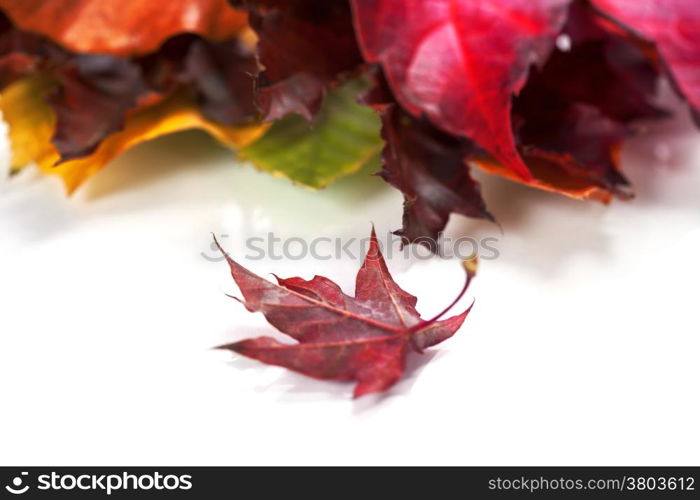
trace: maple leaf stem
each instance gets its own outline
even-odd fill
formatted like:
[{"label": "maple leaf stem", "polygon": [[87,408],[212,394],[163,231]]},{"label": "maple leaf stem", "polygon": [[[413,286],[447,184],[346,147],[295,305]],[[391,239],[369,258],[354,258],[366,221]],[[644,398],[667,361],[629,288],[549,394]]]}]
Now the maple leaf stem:
[{"label": "maple leaf stem", "polygon": [[[468,289],[472,280],[476,273],[478,262],[478,258],[475,256],[463,261],[463,267],[465,270],[465,282],[460,292],[452,302],[438,314],[431,318],[420,322],[406,330],[405,334],[412,334],[424,329],[438,321],[454,307],[462,298]],[[469,308],[470,310],[473,305],[473,304]]]}]

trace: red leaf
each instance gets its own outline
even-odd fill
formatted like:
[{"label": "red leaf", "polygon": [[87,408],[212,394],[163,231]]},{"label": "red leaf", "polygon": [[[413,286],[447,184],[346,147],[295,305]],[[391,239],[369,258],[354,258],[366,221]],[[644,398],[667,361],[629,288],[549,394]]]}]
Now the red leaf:
[{"label": "red leaf", "polygon": [[[664,112],[653,105],[658,73],[653,61],[649,61],[648,44],[630,36],[602,18],[586,4],[572,4],[563,32],[569,37],[570,48],[554,51],[542,68],[534,68],[524,88],[514,100],[512,113],[516,131],[516,143],[534,178],[527,184],[575,197],[610,201],[612,194],[624,199],[631,197],[629,184],[619,169],[619,150],[623,139],[633,131],[627,124],[635,120],[665,116]],[[399,234],[410,235],[410,240],[433,235],[443,228],[450,212],[482,217],[483,200],[463,163],[465,159],[489,172],[521,181],[514,172],[470,143],[445,134],[439,142],[443,147],[437,150],[435,130],[426,136],[426,120],[396,119],[388,121],[387,116],[397,116],[397,110],[384,113],[384,132],[387,143],[382,176],[405,194],[404,227]],[[391,96],[382,95],[378,100],[391,101]],[[457,152],[456,146],[461,144],[461,156]]]},{"label": "red leaf", "polygon": [[434,251],[439,234],[445,227],[451,214],[456,213],[470,217],[481,218],[493,221],[493,217],[487,210],[482,197],[479,183],[471,177],[467,160],[469,153],[475,149],[473,144],[465,139],[461,140],[443,133],[425,120],[414,119],[397,105],[393,105],[382,112],[383,134],[386,140],[386,146],[383,152],[383,170],[379,173],[383,179],[404,193],[403,228],[397,232],[407,243],[418,242]]},{"label": "red leaf", "polygon": [[[542,103],[549,100],[585,103],[597,107],[603,114],[616,121],[623,123],[641,119],[662,117],[666,115],[654,105],[658,75],[656,62],[649,58],[655,54],[650,44],[628,34],[613,25],[584,3],[574,3],[570,9],[568,19],[563,31],[569,38],[569,50],[555,50],[542,69],[533,70],[522,92],[515,100],[515,108],[523,100],[533,100],[531,96],[525,97],[528,92],[538,94],[541,109]],[[536,118],[534,114],[527,119]]]},{"label": "red leaf", "polygon": [[[624,199],[631,197],[629,184],[618,167],[619,149],[624,138],[635,130],[627,125],[635,120],[662,117],[666,114],[653,104],[658,74],[646,51],[649,46],[616,29],[585,4],[573,4],[563,31],[569,38],[569,50],[556,50],[541,69],[534,69],[520,95],[514,99],[513,112],[517,126],[517,141],[538,185],[577,197],[590,197],[607,201],[612,194]],[[493,172],[489,164],[480,164]]]},{"label": "red leaf", "polygon": [[34,72],[41,63],[41,58],[39,55],[43,41],[38,37],[15,30],[12,24],[0,9],[0,87],[3,87],[25,76]]},{"label": "red leaf", "polygon": [[373,230],[366,259],[357,275],[355,297],[346,295],[333,281],[319,275],[308,281],[300,278],[277,279],[277,284],[267,281],[251,272],[226,255],[232,274],[244,297],[242,302],[250,312],[261,311],[272,325],[297,342],[293,344],[281,343],[269,337],[249,339],[222,347],[269,364],[281,366],[315,378],[357,382],[354,392],[355,397],[386,390],[398,381],[404,373],[407,355],[410,351],[419,352],[452,336],[463,323],[471,307],[463,313],[445,320],[439,320],[466,291],[475,272],[475,266],[466,266],[467,278],[463,289],[457,298],[443,313],[428,321],[422,320],[415,308],[416,298],[400,288],[390,276]]},{"label": "red leaf", "polygon": [[235,6],[249,10],[251,26],[259,36],[258,55],[265,72],[260,75],[258,101],[266,120],[274,120],[295,112],[309,120],[318,112],[328,86],[335,84],[343,73],[353,70],[363,62],[355,40],[349,7],[346,0],[232,0]]},{"label": "red leaf", "polygon": [[[579,198],[590,198],[608,202],[613,194],[623,199],[631,197],[629,185],[618,167],[619,149],[622,141],[631,131],[627,124],[637,119],[662,117],[665,113],[653,105],[658,73],[646,50],[649,44],[641,43],[602,18],[586,4],[573,4],[563,31],[569,38],[570,48],[554,51],[542,68],[534,68],[520,94],[514,99],[512,115],[515,123],[517,146],[534,177],[528,184]],[[383,78],[378,78],[375,88],[365,101],[379,110],[383,120],[383,134],[386,141],[381,177],[405,194],[403,227],[398,233],[408,241],[430,243],[444,227],[451,213],[491,219],[480,193],[479,184],[470,177],[468,162],[489,172],[520,180],[516,175],[470,141],[442,132],[426,120],[410,117],[395,101]]]},{"label": "red leaf", "polygon": [[[191,43],[189,48],[185,48],[184,66],[174,78],[184,82],[191,83],[195,90],[203,115],[219,123],[227,125],[238,125],[257,121],[259,113],[254,101],[254,76],[258,71],[257,64],[253,55],[244,45],[235,40],[217,43],[195,38]],[[182,52],[176,52],[177,57],[182,57]]]},{"label": "red leaf", "polygon": [[381,177],[404,194],[403,228],[394,234],[401,235],[405,243],[418,242],[436,252],[439,233],[446,225],[451,214],[456,213],[471,217],[493,220],[483,201],[479,183],[471,177],[467,159],[479,149],[471,141],[454,137],[441,131],[424,118],[418,119],[411,116],[395,102],[383,76],[379,70],[374,78],[376,86],[361,100],[377,109],[382,119],[382,135],[386,143],[382,156],[383,169],[380,173]]},{"label": "red leaf", "polygon": [[602,12],[634,32],[644,37],[655,44],[677,86],[696,111],[700,111],[700,5],[697,0],[591,0],[592,4]]},{"label": "red leaf", "polygon": [[129,60],[107,55],[86,55],[74,57],[59,66],[56,73],[61,83],[58,92],[50,97],[50,102],[55,110],[57,119],[55,132],[52,141],[60,153],[62,161],[88,155],[94,152],[104,138],[122,128],[126,112],[135,107],[139,96],[146,92],[138,66]]},{"label": "red leaf", "polygon": [[516,149],[510,115],[512,94],[517,94],[524,85],[530,64],[544,62],[551,49],[554,37],[563,25],[569,0],[492,0],[472,1],[434,0],[352,0],[360,45],[368,62],[381,62],[397,99],[404,108],[416,116],[425,114],[440,128],[455,135],[472,139],[493,154],[499,161],[525,179],[530,179],[530,173]]}]

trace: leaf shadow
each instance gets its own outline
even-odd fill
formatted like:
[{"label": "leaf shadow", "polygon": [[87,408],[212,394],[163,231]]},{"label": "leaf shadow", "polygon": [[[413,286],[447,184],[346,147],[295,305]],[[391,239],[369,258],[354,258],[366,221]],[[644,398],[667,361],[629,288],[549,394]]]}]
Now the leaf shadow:
[{"label": "leaf shadow", "polygon": [[[355,382],[350,382],[315,379],[283,368],[270,366],[240,355],[236,355],[226,364],[238,370],[255,370],[264,374],[283,370],[278,376],[268,380],[264,383],[252,387],[256,392],[277,394],[277,401],[287,403],[303,403],[323,401],[334,401],[346,403],[352,399],[352,392]],[[408,357],[406,368],[403,378],[394,386],[383,393],[369,395],[353,400],[353,413],[361,414],[384,404],[394,398],[409,395],[420,373],[430,361],[445,354],[443,350],[435,349],[419,355],[415,354]]]},{"label": "leaf shadow", "polygon": [[59,179],[53,177],[49,178],[43,176],[35,169],[27,168],[5,181],[4,189],[0,194],[3,210],[12,216],[5,217],[6,222],[12,229],[13,235],[21,235],[21,243],[30,244],[72,229],[79,225],[81,209],[66,201],[63,187]]},{"label": "leaf shadow", "polygon": [[498,258],[505,256],[510,262],[521,263],[523,268],[531,269],[545,278],[554,276],[570,257],[578,253],[592,253],[604,259],[610,245],[609,236],[601,222],[606,212],[606,207],[596,203],[569,199],[554,193],[543,192],[498,178],[485,181],[484,196],[499,225],[458,217],[452,218],[448,231],[454,238],[471,237],[483,242],[487,238],[496,238],[490,245],[498,250]]},{"label": "leaf shadow", "polygon": [[[261,204],[261,194],[270,191],[281,193],[283,198],[292,196],[289,192],[298,191],[297,196],[324,195],[328,190],[341,206],[354,204],[380,193],[384,188],[382,180],[371,177],[375,167],[369,164],[355,174],[340,179],[327,188],[317,191],[295,185],[289,180],[258,171],[250,163],[241,163],[232,151],[224,147],[203,131],[197,130],[188,130],[165,136],[140,144],[126,152],[89,180],[81,190],[81,198],[88,202],[100,200],[135,189],[140,190],[179,176],[205,176],[215,170],[231,169],[220,174],[232,179],[230,185],[223,183],[193,183],[191,189],[184,193],[187,199],[206,201],[219,198],[222,202],[233,201],[243,206]],[[206,186],[205,190],[197,191],[199,184]],[[280,196],[266,196],[271,200],[277,200]],[[244,181],[246,185],[241,185],[237,181]]]},{"label": "leaf shadow", "polygon": [[99,200],[132,189],[147,187],[168,177],[175,176],[191,170],[206,170],[212,164],[229,162],[234,166],[236,160],[232,152],[220,146],[204,132],[197,130],[190,130],[162,136],[138,145],[130,149],[111,162],[87,182],[80,190],[81,197],[87,202]]},{"label": "leaf shadow", "polygon": [[[338,214],[343,213],[367,223],[366,216],[356,207],[379,201],[378,212],[384,213],[382,201],[389,195],[389,203],[401,207],[390,187],[373,174],[376,167],[370,164],[355,174],[340,179],[327,188],[315,191],[295,185],[289,180],[276,177],[237,160],[234,154],[203,132],[192,130],[169,135],[138,145],[126,152],[90,179],[72,197],[67,197],[59,177],[40,174],[35,168],[28,168],[4,182],[0,194],[9,227],[15,227],[19,245],[48,238],[84,224],[122,215],[143,215],[153,213],[183,217],[191,213],[193,217],[222,219],[222,207],[226,207],[226,220],[233,220],[231,216],[237,214],[245,227],[237,229],[239,234],[254,235],[257,221],[265,220],[264,229],[302,228],[311,235],[339,227]],[[208,237],[215,225],[197,228],[184,225],[182,231],[195,231]],[[345,220],[343,227],[352,227],[353,223]]]}]

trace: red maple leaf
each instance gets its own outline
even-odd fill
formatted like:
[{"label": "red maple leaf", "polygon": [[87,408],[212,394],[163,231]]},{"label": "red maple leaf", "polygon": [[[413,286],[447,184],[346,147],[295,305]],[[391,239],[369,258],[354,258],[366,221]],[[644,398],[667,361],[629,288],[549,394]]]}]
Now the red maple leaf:
[{"label": "red maple leaf", "polygon": [[418,299],[400,288],[390,275],[373,229],[366,258],[356,277],[355,297],[346,295],[335,282],[318,275],[309,281],[299,278],[277,279],[277,283],[272,283],[251,272],[233,260],[219,247],[226,257],[233,277],[243,295],[243,299],[238,299],[251,312],[260,311],[272,325],[296,341],[294,344],[282,343],[270,337],[253,338],[220,347],[272,365],[278,365],[315,378],[349,381],[356,381],[354,397],[387,390],[404,375],[407,356],[411,351],[418,353],[451,337],[463,323],[472,307],[458,315],[443,320],[439,319],[450,310],[465,293],[476,270],[476,261],[466,261],[464,266],[467,272],[464,287],[456,299],[440,314],[429,320],[422,320],[415,307]]},{"label": "red maple leaf", "polygon": [[531,179],[530,172],[517,151],[511,123],[511,98],[524,86],[530,64],[544,62],[553,46],[554,38],[564,23],[569,0],[491,0],[458,2],[451,0],[352,0],[360,45],[367,61],[381,63],[397,99],[404,108],[416,116],[427,115],[437,126],[454,135],[473,139],[501,162],[524,179]]}]

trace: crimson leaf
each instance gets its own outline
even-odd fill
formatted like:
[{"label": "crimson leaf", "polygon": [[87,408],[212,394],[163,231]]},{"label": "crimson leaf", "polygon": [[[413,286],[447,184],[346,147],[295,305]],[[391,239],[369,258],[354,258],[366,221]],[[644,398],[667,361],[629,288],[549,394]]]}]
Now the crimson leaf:
[{"label": "crimson leaf", "polygon": [[248,310],[261,312],[273,326],[297,342],[284,344],[268,336],[245,340],[221,347],[269,364],[281,366],[318,379],[356,381],[354,397],[387,390],[403,376],[409,351],[420,352],[449,338],[460,328],[471,308],[460,314],[444,320],[440,320],[466,291],[475,272],[475,260],[465,264],[467,275],[464,287],[455,301],[439,315],[427,321],[421,319],[415,307],[418,299],[400,288],[391,277],[373,230],[367,256],[357,275],[355,297],[347,295],[332,281],[319,275],[308,281],[301,278],[277,279],[277,283],[270,282],[249,271],[225,254],[233,277],[243,295],[242,302]]},{"label": "crimson leaf", "polygon": [[700,35],[700,10],[697,0],[591,0],[592,4],[602,12],[634,32],[655,43],[673,79],[680,91],[694,108],[696,112],[700,111]]},{"label": "crimson leaf", "polygon": [[523,89],[530,64],[544,62],[552,47],[554,38],[563,25],[569,0],[491,0],[458,2],[451,0],[352,0],[360,45],[367,61],[381,63],[398,102],[407,110],[417,116],[425,114],[440,128],[459,137],[470,138],[489,151],[498,160],[526,180],[532,176],[517,151],[511,124],[511,96]]},{"label": "crimson leaf", "polygon": [[418,242],[436,252],[439,232],[443,230],[451,214],[456,213],[466,216],[494,220],[483,202],[479,183],[471,177],[467,159],[479,149],[469,140],[452,136],[436,128],[425,118],[414,118],[395,102],[380,69],[374,74],[375,86],[362,100],[376,109],[382,118],[382,135],[385,140],[385,147],[383,151],[381,177],[404,194],[403,228],[395,233],[400,235],[405,243]]},{"label": "crimson leaf", "polygon": [[231,0],[234,6],[248,10],[250,14],[250,24],[259,37],[258,56],[264,69],[259,78],[258,102],[266,120],[274,120],[291,113],[299,114],[310,120],[319,111],[322,100],[328,87],[336,83],[343,73],[353,70],[363,62],[356,43],[347,0]]}]

